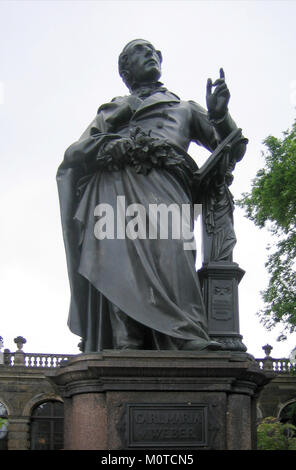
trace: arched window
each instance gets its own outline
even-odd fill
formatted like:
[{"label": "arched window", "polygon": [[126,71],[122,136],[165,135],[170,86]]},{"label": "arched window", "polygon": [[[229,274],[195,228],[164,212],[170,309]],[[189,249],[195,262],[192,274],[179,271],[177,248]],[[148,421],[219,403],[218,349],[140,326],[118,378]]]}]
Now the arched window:
[{"label": "arched window", "polygon": [[58,450],[63,449],[63,438],[64,416],[64,408],[63,403],[56,401],[49,401],[41,404],[34,408],[31,419],[31,450]]},{"label": "arched window", "polygon": [[280,421],[283,423],[288,423],[293,425],[296,426],[296,401],[295,401],[288,404],[281,410],[280,415]]},{"label": "arched window", "polygon": [[0,450],[7,450],[8,440],[8,415],[7,410],[5,406],[1,401],[0,403]]}]

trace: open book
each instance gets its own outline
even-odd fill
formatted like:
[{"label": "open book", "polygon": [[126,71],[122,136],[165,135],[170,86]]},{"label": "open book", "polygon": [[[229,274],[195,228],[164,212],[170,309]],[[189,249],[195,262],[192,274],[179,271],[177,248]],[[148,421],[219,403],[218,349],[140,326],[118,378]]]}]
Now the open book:
[{"label": "open book", "polygon": [[228,145],[232,145],[236,139],[242,137],[241,131],[242,130],[238,128],[233,131],[221,142],[210,156],[206,161],[196,173],[198,178],[202,181],[210,175],[210,174],[221,161],[224,155],[225,155],[225,151]]}]

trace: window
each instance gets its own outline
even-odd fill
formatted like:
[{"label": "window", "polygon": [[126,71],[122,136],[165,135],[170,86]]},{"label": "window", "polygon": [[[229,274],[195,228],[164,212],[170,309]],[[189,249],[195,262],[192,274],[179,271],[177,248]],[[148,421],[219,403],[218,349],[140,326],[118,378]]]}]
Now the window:
[{"label": "window", "polygon": [[296,426],[296,401],[285,406],[282,410],[280,414],[280,421],[283,423],[288,423],[293,425]]},{"label": "window", "polygon": [[58,450],[63,449],[63,438],[64,416],[64,408],[63,404],[57,401],[49,401],[39,405],[33,410],[31,420],[31,450]]},{"label": "window", "polygon": [[8,417],[7,410],[5,406],[1,401],[0,403],[0,450],[7,450],[8,440]]}]

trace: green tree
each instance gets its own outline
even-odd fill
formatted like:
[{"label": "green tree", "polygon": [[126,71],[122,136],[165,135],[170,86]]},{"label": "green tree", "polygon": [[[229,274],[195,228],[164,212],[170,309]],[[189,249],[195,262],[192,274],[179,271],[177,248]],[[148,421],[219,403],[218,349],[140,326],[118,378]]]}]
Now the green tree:
[{"label": "green tree", "polygon": [[258,450],[296,450],[296,439],[295,437],[296,427],[291,424],[282,424],[277,418],[273,417],[267,417],[260,423],[257,429],[257,446]]},{"label": "green tree", "polygon": [[264,301],[264,308],[257,313],[266,328],[270,329],[279,323],[284,327],[283,331],[293,333],[296,329],[296,215],[296,120],[291,130],[285,131],[281,139],[271,136],[267,137],[263,142],[266,148],[262,153],[265,160],[265,166],[258,171],[252,185],[250,193],[244,193],[237,204],[246,210],[246,216],[261,228],[265,227],[272,233],[273,245],[267,247],[269,254],[265,265],[270,276],[268,287],[261,294]]}]

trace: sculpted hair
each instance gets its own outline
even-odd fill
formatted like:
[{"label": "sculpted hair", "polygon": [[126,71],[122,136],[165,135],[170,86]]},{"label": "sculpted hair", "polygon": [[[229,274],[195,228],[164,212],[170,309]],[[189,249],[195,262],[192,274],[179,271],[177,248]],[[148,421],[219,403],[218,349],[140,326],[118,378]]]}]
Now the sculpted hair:
[{"label": "sculpted hair", "polygon": [[[129,89],[130,89],[133,84],[133,78],[130,72],[129,67],[129,51],[132,46],[136,44],[140,41],[143,41],[148,43],[150,42],[142,39],[136,39],[131,41],[127,44],[126,45],[122,51],[119,56],[118,64],[119,74],[121,77],[123,81]],[[162,62],[162,55],[160,51],[156,50],[156,54],[157,53],[159,57],[160,63]]]}]

